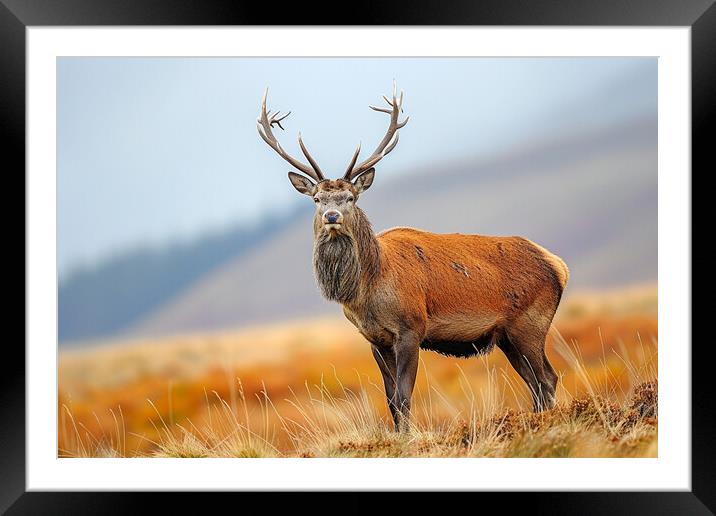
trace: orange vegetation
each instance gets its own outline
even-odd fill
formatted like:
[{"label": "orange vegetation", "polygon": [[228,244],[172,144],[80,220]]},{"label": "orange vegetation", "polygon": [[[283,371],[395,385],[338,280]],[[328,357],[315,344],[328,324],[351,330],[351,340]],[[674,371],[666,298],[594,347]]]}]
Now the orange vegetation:
[{"label": "orange vegetation", "polygon": [[[58,456],[133,456],[151,454],[187,456],[205,456],[210,427],[216,446],[211,450],[234,456],[257,455],[313,455],[324,453],[321,442],[305,443],[306,435],[335,442],[331,454],[362,446],[363,438],[349,437],[357,429],[346,425],[390,428],[379,373],[367,343],[349,323],[339,317],[298,321],[242,330],[123,343],[61,353],[59,369],[58,432]],[[574,296],[564,302],[548,340],[547,352],[561,378],[558,394],[559,407],[553,414],[575,414],[581,404],[599,405],[601,399],[624,407],[620,414],[628,419],[636,386],[655,379],[657,342],[656,289],[647,287],[614,293]],[[457,359],[422,351],[414,404],[414,419],[424,430],[465,425],[478,428],[495,416],[509,422],[532,404],[525,386],[497,349],[488,358]],[[311,428],[342,426],[343,434],[318,433]],[[384,440],[398,446],[389,432],[377,441],[369,439],[369,449]],[[518,439],[523,453],[534,449]],[[474,449],[473,453],[490,455],[490,449]],[[236,442],[239,434],[247,436],[247,441]],[[327,405],[333,412],[326,416]]]}]

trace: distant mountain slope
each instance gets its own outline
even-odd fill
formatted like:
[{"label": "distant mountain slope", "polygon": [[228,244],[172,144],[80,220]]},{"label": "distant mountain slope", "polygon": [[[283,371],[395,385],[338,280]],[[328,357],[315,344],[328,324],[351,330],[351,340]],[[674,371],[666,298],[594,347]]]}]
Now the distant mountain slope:
[{"label": "distant mountain slope", "polygon": [[[604,287],[657,279],[657,126],[654,118],[645,118],[597,132],[571,135],[489,160],[463,160],[439,163],[390,181],[389,165],[379,168],[373,188],[359,200],[377,231],[394,226],[408,225],[436,232],[455,232],[527,236],[564,258],[572,270],[568,291],[586,287]],[[339,313],[340,306],[322,300],[314,282],[311,265],[312,231],[309,215],[296,215],[272,238],[207,275],[186,291],[132,328],[131,334],[151,335],[200,330],[324,313]]]},{"label": "distant mountain slope", "polygon": [[[121,254],[95,267],[76,271],[60,284],[58,294],[59,302],[58,324],[60,341],[74,341],[116,334],[174,297],[197,279],[228,260],[241,256],[245,251],[271,237],[279,227],[274,220],[252,227],[239,226],[186,243],[159,248],[141,248]],[[294,211],[284,217],[290,217]]]}]

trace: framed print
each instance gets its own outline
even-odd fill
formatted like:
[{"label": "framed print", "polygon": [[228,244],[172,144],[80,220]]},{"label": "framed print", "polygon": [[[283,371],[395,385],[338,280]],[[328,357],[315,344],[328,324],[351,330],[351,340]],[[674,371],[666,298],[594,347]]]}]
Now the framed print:
[{"label": "framed print", "polygon": [[136,503],[130,493],[65,493],[77,491],[528,491],[521,501],[566,513],[577,504],[594,512],[712,512],[713,445],[706,352],[691,338],[691,169],[709,161],[706,133],[713,108],[715,8],[708,2],[671,3],[606,6],[570,3],[534,12],[519,3],[420,11],[359,15],[358,26],[317,25],[257,25],[264,13],[229,14],[217,5],[165,4],[148,12],[134,3],[120,9],[103,2],[46,6],[7,2],[2,6],[3,105],[9,154],[26,173],[26,348],[15,347],[4,395],[2,508],[17,513],[49,510]]}]

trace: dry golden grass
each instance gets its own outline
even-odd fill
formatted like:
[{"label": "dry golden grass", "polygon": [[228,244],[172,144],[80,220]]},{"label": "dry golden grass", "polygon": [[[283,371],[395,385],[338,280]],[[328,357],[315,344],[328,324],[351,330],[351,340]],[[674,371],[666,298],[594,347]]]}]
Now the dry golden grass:
[{"label": "dry golden grass", "polygon": [[412,429],[405,435],[392,432],[379,375],[366,341],[341,318],[304,321],[247,330],[108,346],[84,351],[62,352],[60,364],[59,432],[58,453],[61,457],[153,456],[164,457],[426,457],[449,456],[524,457],[636,457],[657,455],[657,349],[656,290],[630,290],[629,295],[577,296],[565,303],[548,341],[548,354],[561,376],[556,409],[543,414],[531,414],[529,392],[499,351],[478,359],[460,360],[423,352],[414,401]]}]

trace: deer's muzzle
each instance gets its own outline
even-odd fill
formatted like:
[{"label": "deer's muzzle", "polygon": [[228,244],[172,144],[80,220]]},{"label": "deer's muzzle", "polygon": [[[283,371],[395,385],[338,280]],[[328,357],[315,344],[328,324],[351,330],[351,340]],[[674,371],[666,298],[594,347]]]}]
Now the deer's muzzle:
[{"label": "deer's muzzle", "polygon": [[343,223],[343,216],[341,212],[337,210],[331,209],[325,211],[322,216],[322,222],[326,225],[339,225]]}]

